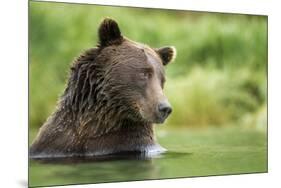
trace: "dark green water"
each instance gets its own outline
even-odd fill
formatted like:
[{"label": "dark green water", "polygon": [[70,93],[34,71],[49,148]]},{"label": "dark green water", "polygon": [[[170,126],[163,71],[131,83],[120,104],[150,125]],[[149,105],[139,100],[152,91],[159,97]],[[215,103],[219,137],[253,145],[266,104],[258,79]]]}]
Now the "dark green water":
[{"label": "dark green water", "polygon": [[[59,185],[66,184],[93,183],[139,180],[185,177],[214,175],[235,174],[246,173],[263,172],[267,172],[267,147],[266,132],[248,129],[230,128],[222,128],[198,130],[179,129],[169,130],[161,128],[157,130],[158,142],[169,151],[160,155],[148,157],[130,154],[114,156],[93,158],[69,158],[52,160],[38,161],[30,160],[29,177],[29,186],[36,186]],[[30,133],[32,139],[35,133]]]}]

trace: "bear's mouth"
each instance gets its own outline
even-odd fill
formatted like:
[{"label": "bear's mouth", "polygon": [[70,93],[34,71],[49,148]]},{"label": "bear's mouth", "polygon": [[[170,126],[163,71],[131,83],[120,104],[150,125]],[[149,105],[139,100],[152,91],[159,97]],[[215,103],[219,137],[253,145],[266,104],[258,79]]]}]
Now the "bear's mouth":
[{"label": "bear's mouth", "polygon": [[168,117],[169,115],[170,114],[162,116],[160,115],[159,117],[159,114],[153,123],[159,124],[163,124]]},{"label": "bear's mouth", "polygon": [[150,123],[161,124],[163,124],[170,114],[162,114],[158,112],[159,113],[154,113],[150,114],[153,116],[149,117],[141,110],[139,111],[141,116],[142,116],[143,121]]}]

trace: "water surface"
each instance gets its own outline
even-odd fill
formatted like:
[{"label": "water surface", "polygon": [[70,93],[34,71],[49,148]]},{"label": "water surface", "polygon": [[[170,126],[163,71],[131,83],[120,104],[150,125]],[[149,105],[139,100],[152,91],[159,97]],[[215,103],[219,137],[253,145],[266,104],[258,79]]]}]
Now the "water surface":
[{"label": "water surface", "polygon": [[[65,158],[38,160],[30,160],[29,177],[29,186],[41,186],[85,183],[94,183],[124,181],[171,178],[201,176],[263,172],[267,172],[267,144],[266,133],[254,130],[234,128],[218,128],[216,129],[197,130],[179,129],[172,130],[160,129],[157,131],[158,139],[162,146],[168,149],[168,152],[152,156],[148,156],[132,153],[96,157],[72,158]],[[31,133],[31,137],[35,136]]]}]

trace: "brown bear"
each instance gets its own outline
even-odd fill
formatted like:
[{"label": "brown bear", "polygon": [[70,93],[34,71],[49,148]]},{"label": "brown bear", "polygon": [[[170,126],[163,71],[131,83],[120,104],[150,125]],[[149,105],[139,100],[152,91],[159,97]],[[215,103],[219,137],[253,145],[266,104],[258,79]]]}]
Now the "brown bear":
[{"label": "brown bear", "polygon": [[161,152],[166,150],[156,143],[153,130],[153,123],[163,123],[172,110],[170,105],[163,93],[163,87],[165,82],[164,67],[175,58],[175,47],[152,48],[146,45],[132,41],[122,35],[116,21],[106,18],[101,23],[98,30],[99,40],[99,44],[95,47],[88,50],[81,54],[73,63],[66,88],[59,101],[56,109],[43,125],[31,146],[30,151],[31,158],[59,157],[80,156],[90,156],[112,154],[123,152],[141,152],[139,153]]}]

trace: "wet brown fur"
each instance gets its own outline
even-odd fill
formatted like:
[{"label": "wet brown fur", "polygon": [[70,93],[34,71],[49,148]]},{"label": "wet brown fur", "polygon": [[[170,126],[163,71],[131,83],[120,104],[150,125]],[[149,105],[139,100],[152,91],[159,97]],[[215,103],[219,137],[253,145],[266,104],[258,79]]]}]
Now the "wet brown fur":
[{"label": "wet brown fur", "polygon": [[[122,151],[143,151],[148,147],[156,144],[153,132],[152,121],[145,118],[139,112],[146,104],[145,100],[150,90],[144,88],[149,87],[140,81],[137,76],[139,70],[149,70],[153,68],[150,64],[146,63],[149,60],[147,54],[162,64],[156,65],[157,73],[157,80],[164,82],[164,74],[163,65],[167,64],[171,57],[171,53],[163,60],[160,50],[153,49],[141,44],[135,43],[123,37],[116,22],[110,19],[105,19],[102,23],[99,29],[99,35],[100,41],[98,46],[86,51],[76,59],[72,66],[66,89],[58,102],[57,108],[40,129],[40,130],[30,149],[31,157],[49,157],[66,156],[89,155],[96,155],[114,153]],[[152,96],[149,100],[157,100]],[[164,50],[170,53],[172,52],[166,49]],[[142,98],[142,103],[138,100]]]}]

